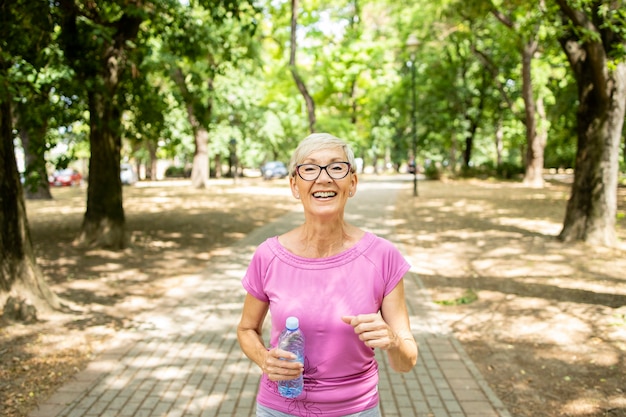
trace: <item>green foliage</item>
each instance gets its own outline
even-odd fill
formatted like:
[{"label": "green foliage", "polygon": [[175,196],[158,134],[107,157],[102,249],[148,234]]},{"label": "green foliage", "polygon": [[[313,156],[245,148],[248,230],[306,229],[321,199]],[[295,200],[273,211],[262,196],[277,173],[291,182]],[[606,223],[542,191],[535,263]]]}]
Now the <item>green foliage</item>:
[{"label": "green foliage", "polygon": [[489,161],[476,166],[464,167],[461,170],[459,176],[466,178],[481,178],[485,179],[490,178],[495,178],[505,180],[519,180],[523,177],[525,169],[524,166],[519,163],[511,161],[505,161],[499,164]]},{"label": "green foliage", "polygon": [[463,295],[455,299],[449,300],[445,300],[435,301],[435,303],[444,306],[454,306],[465,305],[470,304],[478,300],[478,294],[472,289],[466,289]]},{"label": "green foliage", "polygon": [[164,174],[166,178],[187,178],[189,177],[191,173],[189,168],[186,168],[182,166],[171,166],[166,169],[166,170]]},{"label": "green foliage", "polygon": [[[526,141],[522,93],[520,51],[524,41],[536,36],[541,51],[533,62],[533,93],[546,104],[545,126],[549,133],[545,154],[546,167],[572,167],[576,151],[576,86],[556,39],[563,29],[553,24],[553,6],[543,10],[536,1],[420,1],[405,5],[390,0],[376,1],[318,0],[300,3],[298,35],[297,66],[316,102],[317,131],[329,131],[348,140],[366,163],[385,157],[396,167],[406,163],[411,156],[413,133],[417,138],[418,157],[431,177],[438,177],[443,169],[471,174],[517,178],[521,169]],[[148,163],[152,148],[160,158],[175,159],[181,167],[191,162],[195,148],[189,116],[190,107],[210,136],[207,150],[210,156],[228,157],[232,138],[237,141],[237,156],[244,166],[257,166],[269,159],[287,160],[298,141],[309,132],[303,102],[289,71],[289,1],[194,0],[187,3],[171,0],[156,0],[150,8],[111,1],[98,2],[97,8],[90,3],[72,2],[54,3],[18,0],[2,16],[0,54],[11,57],[10,85],[18,101],[30,104],[37,93],[50,96],[47,109],[38,109],[32,120],[48,120],[45,151],[59,144],[66,146],[69,159],[88,157],[89,114],[85,111],[87,92],[94,88],[87,76],[103,69],[100,48],[126,29],[125,23],[142,21],[135,39],[123,45],[127,49],[128,69],[119,88],[124,111],[122,157]],[[597,9],[603,32],[624,36],[624,10],[603,6]],[[623,58],[624,44],[614,43],[613,61]],[[60,30],[60,25],[75,16],[73,29]],[[419,38],[417,47],[406,46],[409,34]],[[177,70],[183,74],[183,84],[177,84],[172,76]],[[502,131],[501,148],[497,150],[495,138]],[[579,5],[588,9],[592,3],[583,0]],[[66,58],[75,69],[68,68],[61,59]],[[415,117],[417,130],[413,132],[411,118]],[[469,161],[463,158],[470,143]],[[414,110],[412,100],[413,87],[416,99]]]},{"label": "green foliage", "polygon": [[435,180],[439,180],[442,178],[443,174],[442,170],[438,163],[431,162],[427,164],[425,164],[424,170],[424,174],[428,179]]}]

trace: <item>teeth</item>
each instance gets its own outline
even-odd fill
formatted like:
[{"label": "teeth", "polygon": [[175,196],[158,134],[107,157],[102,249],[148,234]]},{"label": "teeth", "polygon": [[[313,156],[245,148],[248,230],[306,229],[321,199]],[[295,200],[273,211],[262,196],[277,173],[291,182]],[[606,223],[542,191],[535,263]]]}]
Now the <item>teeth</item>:
[{"label": "teeth", "polygon": [[337,194],[334,192],[317,192],[313,194],[314,197],[319,198],[333,197]]}]

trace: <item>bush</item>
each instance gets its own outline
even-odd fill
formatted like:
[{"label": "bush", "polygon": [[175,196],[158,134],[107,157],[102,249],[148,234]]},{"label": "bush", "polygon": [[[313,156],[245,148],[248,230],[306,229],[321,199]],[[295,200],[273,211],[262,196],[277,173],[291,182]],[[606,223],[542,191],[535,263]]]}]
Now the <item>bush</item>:
[{"label": "bush", "polygon": [[523,175],[525,170],[524,167],[510,162],[504,162],[496,167],[496,177],[504,179],[513,179],[522,175]]},{"label": "bush", "polygon": [[184,167],[173,166],[169,166],[166,170],[164,174],[166,178],[189,178],[190,176],[190,171]]},{"label": "bush", "polygon": [[511,162],[504,162],[497,166],[490,162],[488,162],[476,167],[463,167],[461,170],[460,176],[466,178],[488,178],[492,177],[500,179],[516,179],[524,174],[524,167]]},{"label": "bush", "polygon": [[440,180],[442,176],[442,171],[438,165],[437,163],[430,163],[425,166],[424,171],[426,178],[433,180]]}]

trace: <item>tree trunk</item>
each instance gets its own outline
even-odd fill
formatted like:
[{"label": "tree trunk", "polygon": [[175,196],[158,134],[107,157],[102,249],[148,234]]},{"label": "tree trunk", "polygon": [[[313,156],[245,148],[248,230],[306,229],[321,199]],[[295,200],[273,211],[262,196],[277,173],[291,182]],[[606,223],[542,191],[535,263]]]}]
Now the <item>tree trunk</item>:
[{"label": "tree trunk", "polygon": [[[209,158],[208,153],[209,133],[200,121],[195,111],[194,98],[188,89],[185,80],[185,76],[180,68],[176,68],[171,72],[171,77],[180,89],[187,112],[187,117],[192,129],[195,145],[192,172],[191,178],[192,186],[199,189],[208,187],[210,175]],[[211,114],[212,103],[209,102],[207,108],[207,114]],[[209,91],[213,89],[212,84],[212,80],[209,80]]]},{"label": "tree trunk", "polygon": [[525,162],[525,167],[524,184],[533,187],[540,188],[544,186],[543,174],[544,154],[547,133],[542,132],[538,132],[537,116],[542,114],[545,118],[545,112],[543,107],[543,103],[539,97],[535,103],[533,91],[532,72],[532,60],[537,50],[538,44],[536,40],[531,40],[524,44],[522,51],[522,94],[525,106],[525,118],[527,146]]},{"label": "tree trunk", "polygon": [[[522,58],[522,94],[525,114],[524,121],[526,132],[527,145],[524,159],[525,171],[523,183],[529,186],[539,188],[544,187],[543,172],[545,146],[547,141],[547,134],[546,123],[538,124],[537,119],[541,121],[546,119],[545,111],[541,97],[535,101],[533,92],[532,69],[532,61],[539,46],[536,35],[540,28],[538,23],[532,32],[531,39],[522,42],[521,54]],[[492,13],[499,21],[519,36],[520,29],[511,16],[495,8]],[[498,83],[499,90],[506,99],[510,109],[513,110],[513,105],[505,91],[502,84]],[[544,2],[540,1],[540,9],[545,10]]]},{"label": "tree trunk", "polygon": [[153,141],[147,141],[147,145],[149,153],[149,159],[148,163],[146,167],[146,179],[153,181],[157,180],[157,160],[158,162],[157,153],[157,144]]},{"label": "tree trunk", "polygon": [[495,139],[496,161],[496,166],[499,167],[502,165],[502,157],[504,145],[503,144],[504,130],[503,132],[502,120],[503,119],[499,118],[496,124]]},{"label": "tree trunk", "polygon": [[626,105],[626,63],[618,63],[613,71],[609,71],[603,46],[599,42],[585,44],[584,48],[575,40],[562,41],[563,48],[568,56],[578,84],[579,98],[579,107],[577,113],[577,125],[578,142],[574,180],[562,231],[558,237],[564,241],[581,240],[594,245],[613,246],[617,243],[615,227],[617,208],[617,191],[619,167],[618,157]]},{"label": "tree trunk", "polygon": [[[463,153],[463,164],[466,169],[470,167],[473,150],[474,139],[479,126],[480,114],[478,116],[474,117],[466,113],[464,118],[469,122],[469,127],[467,136],[465,140],[465,145]],[[481,94],[478,110],[482,114],[484,99],[484,95]]]},{"label": "tree trunk", "polygon": [[458,159],[457,152],[457,140],[456,133],[452,132],[450,141],[451,145],[450,146],[449,157],[450,161],[449,168],[452,173],[456,173],[457,171],[457,163]]},{"label": "tree trunk", "polygon": [[[476,108],[477,114],[473,115],[468,112],[465,112],[464,117],[468,122],[469,126],[465,143],[465,148],[463,152],[463,164],[464,168],[469,168],[471,163],[471,159],[473,151],[474,138],[476,137],[476,133],[479,127],[483,112],[486,98],[485,97],[485,93],[487,85],[490,81],[487,76],[487,73],[483,73],[482,80],[482,88],[480,88],[479,101]],[[467,108],[470,108],[469,104]],[[463,76],[465,79],[465,74]]]},{"label": "tree trunk", "polygon": [[[61,308],[60,300],[50,290],[43,277],[41,270],[37,267],[31,241],[29,228],[27,220],[23,193],[19,178],[15,157],[12,128],[10,97],[0,95],[0,246],[0,304],[4,305],[6,300],[10,295],[25,299],[35,307],[42,310],[47,311]],[[9,89],[1,88],[6,91]]]},{"label": "tree trunk", "polygon": [[291,0],[291,22],[290,55],[289,67],[293,78],[297,87],[304,99],[306,104],[307,113],[310,133],[314,133],[315,131],[316,120],[315,109],[315,104],[313,99],[309,93],[307,87],[297,71],[296,61],[297,41],[296,33],[298,12],[298,0]]},{"label": "tree trunk", "polygon": [[194,132],[195,148],[193,160],[193,164],[191,180],[192,186],[199,189],[206,188],[208,187],[210,174],[209,169],[209,160],[208,149],[209,135],[207,130],[202,126],[197,123]]},{"label": "tree trunk", "polygon": [[89,163],[89,176],[87,198],[87,207],[80,234],[76,243],[82,246],[95,246],[113,249],[121,249],[126,246],[125,225],[125,219],[122,200],[122,186],[120,176],[121,138],[121,112],[115,104],[115,94],[113,90],[103,94],[94,92],[90,92],[88,96],[90,115],[90,143],[91,153]]},{"label": "tree trunk", "polygon": [[49,96],[45,95],[44,97],[38,96],[31,101],[35,101],[34,108],[32,103],[18,105],[17,112],[17,126],[24,151],[25,163],[25,177],[24,190],[27,199],[35,200],[38,199],[43,200],[52,199],[46,167],[45,153],[46,149],[46,142],[45,137],[48,126],[47,117],[43,116],[41,108],[46,105]]},{"label": "tree trunk", "polygon": [[221,178],[222,176],[222,167],[221,156],[219,153],[215,154],[213,159],[214,167],[214,177],[217,178]]},{"label": "tree trunk", "polygon": [[[120,90],[128,59],[130,45],[137,36],[144,17],[136,11],[138,6],[121,2],[115,14],[108,13],[94,2],[78,3],[73,0],[58,0],[61,26],[60,42],[63,47],[64,55],[87,90],[90,122],[90,145],[89,176],[87,198],[87,207],[76,243],[82,246],[97,246],[112,249],[120,249],[126,247],[125,225],[120,174],[122,125],[121,120],[125,98]],[[100,35],[103,28],[111,31],[111,37]]]},{"label": "tree trunk", "polygon": [[[19,135],[24,149],[25,163],[25,176],[24,189],[27,200],[50,200],[52,199],[43,151],[39,152],[36,148],[40,145],[33,144],[33,138],[26,129],[19,129]],[[37,135],[37,139],[41,139],[44,137]],[[36,130],[44,130],[43,128]]]}]

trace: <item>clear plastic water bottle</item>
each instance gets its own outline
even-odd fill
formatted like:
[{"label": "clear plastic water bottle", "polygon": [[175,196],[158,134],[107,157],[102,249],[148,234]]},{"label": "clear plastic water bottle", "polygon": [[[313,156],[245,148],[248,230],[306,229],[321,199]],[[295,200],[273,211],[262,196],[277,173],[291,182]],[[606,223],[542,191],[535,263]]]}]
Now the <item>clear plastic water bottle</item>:
[{"label": "clear plastic water bottle", "polygon": [[[279,336],[278,345],[280,349],[294,353],[298,358],[293,360],[304,364],[304,346],[305,342],[303,334],[299,328],[299,320],[295,317],[288,317],[286,320],[286,326]],[[297,379],[278,381],[278,390],[281,396],[288,398],[294,398],[302,394],[304,382],[302,373]]]}]

